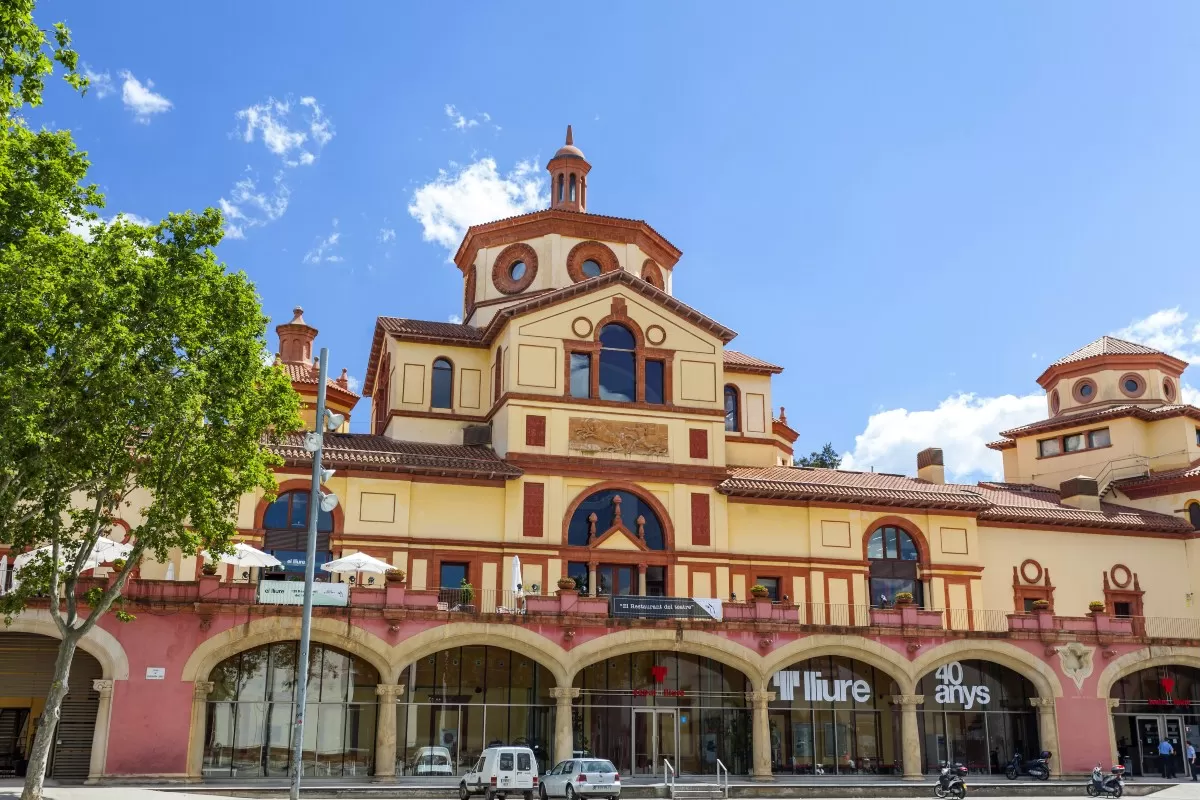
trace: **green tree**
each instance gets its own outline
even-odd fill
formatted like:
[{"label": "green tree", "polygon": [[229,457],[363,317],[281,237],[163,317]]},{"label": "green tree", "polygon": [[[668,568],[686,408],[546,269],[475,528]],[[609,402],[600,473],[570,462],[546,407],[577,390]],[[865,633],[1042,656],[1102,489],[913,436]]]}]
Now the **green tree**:
[{"label": "green tree", "polygon": [[[47,605],[61,638],[53,679],[31,753],[23,799],[41,800],[45,770],[77,646],[118,600],[129,575],[146,553],[164,561],[170,550],[228,550],[237,502],[245,492],[274,489],[270,437],[299,428],[298,400],[283,372],[266,358],[266,320],[252,284],[243,273],[229,273],[212,252],[223,236],[220,212],[173,214],[156,226],[99,223],[94,210],[104,200],[85,180],[89,164],[66,132],[30,131],[19,114],[23,107],[40,104],[44,83],[55,61],[66,68],[68,83],[84,90],[66,28],[55,25],[53,47],[34,22],[32,1],[0,3],[0,304],[0,510],[0,536],[16,551],[49,548],[21,571],[19,589],[0,598],[0,612],[7,621],[34,602]],[[128,561],[107,587],[77,592],[78,580],[99,537],[108,532],[119,515],[133,520]],[[81,219],[93,222],[86,238],[70,231]]]},{"label": "green tree", "polygon": [[842,460],[831,444],[827,442],[820,451],[813,451],[809,456],[797,456],[794,460],[794,466],[838,469]]}]

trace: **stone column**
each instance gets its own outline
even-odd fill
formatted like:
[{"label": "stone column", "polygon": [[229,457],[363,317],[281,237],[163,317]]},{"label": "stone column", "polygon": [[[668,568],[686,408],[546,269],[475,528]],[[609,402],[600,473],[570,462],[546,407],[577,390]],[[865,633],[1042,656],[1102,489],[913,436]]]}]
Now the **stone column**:
[{"label": "stone column", "polygon": [[638,565],[638,594],[641,596],[646,596],[647,592],[647,565],[643,563]]},{"label": "stone column", "polygon": [[1112,764],[1122,763],[1119,758],[1116,734],[1113,714],[1119,706],[1120,702],[1119,698],[1108,698],[1106,706],[1108,711],[1107,718],[1107,723],[1111,755],[1113,759]]},{"label": "stone column", "polygon": [[[1029,698],[1030,705],[1037,708],[1039,736],[1041,743],[1041,749],[1050,751],[1054,754],[1049,763],[1051,777],[1058,777],[1061,772],[1061,755],[1057,740],[1057,732],[1055,708],[1055,699],[1051,697]],[[1027,758],[1035,758],[1037,754],[1028,754]]]},{"label": "stone column", "polygon": [[573,687],[554,687],[550,689],[551,696],[556,699],[554,757],[554,763],[549,766],[571,759],[573,751],[573,736],[572,701],[580,696],[582,689]]},{"label": "stone column", "polygon": [[93,680],[93,690],[99,692],[100,697],[96,716],[87,783],[92,784],[98,783],[105,773],[106,765],[114,682],[110,680]]},{"label": "stone column", "polygon": [[389,781],[395,778],[397,744],[396,737],[396,717],[398,700],[403,694],[406,687],[402,684],[378,684],[375,689],[378,700],[374,776],[376,780]]},{"label": "stone column", "polygon": [[589,572],[589,595],[594,597],[598,595],[598,591],[597,572],[598,562],[592,561],[588,564]]},{"label": "stone column", "polygon": [[187,766],[187,780],[192,781],[198,781],[202,779],[203,757],[206,714],[206,706],[207,698],[214,688],[214,683],[210,681],[195,681],[194,686],[193,703],[191,717]]},{"label": "stone column", "polygon": [[776,699],[776,693],[768,691],[746,691],[746,699],[752,703],[752,756],[751,779],[758,782],[773,781],[771,761],[771,747],[768,712],[768,703]]},{"label": "stone column", "polygon": [[892,704],[900,707],[901,717],[901,735],[903,776],[903,780],[922,780],[921,750],[917,714],[917,709],[924,701],[924,695],[892,695],[891,700]]}]

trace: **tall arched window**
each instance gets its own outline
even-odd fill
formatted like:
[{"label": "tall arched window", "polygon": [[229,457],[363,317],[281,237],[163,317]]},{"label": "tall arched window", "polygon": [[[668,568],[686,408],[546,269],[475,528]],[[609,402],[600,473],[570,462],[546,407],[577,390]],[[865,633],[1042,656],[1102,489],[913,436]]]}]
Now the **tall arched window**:
[{"label": "tall arched window", "polygon": [[737,388],[731,385],[727,385],[724,390],[725,430],[733,432],[740,431],[740,411],[739,394]]},{"label": "tall arched window", "polygon": [[[296,490],[283,493],[267,507],[263,517],[264,539],[264,549],[283,562],[283,572],[288,575],[302,576],[304,572],[307,546],[307,530],[310,494],[308,490]],[[332,513],[318,510],[317,541],[316,552],[318,564],[331,560],[330,535],[334,529]],[[317,580],[323,580],[322,571],[316,570]]]},{"label": "tall arched window", "polygon": [[[215,666],[209,676],[213,686],[205,707],[204,774],[244,777],[286,776],[289,771],[298,657],[296,641],[264,645],[233,656]],[[374,754],[379,672],[364,660],[315,642],[311,649],[303,753],[304,775],[370,775]]]},{"label": "tall arched window", "polygon": [[634,402],[637,396],[636,375],[636,340],[632,333],[624,326],[614,323],[606,325],[601,331],[599,338],[601,344],[599,373],[600,399],[627,402]]},{"label": "tall arched window", "polygon": [[564,198],[564,178],[562,174],[558,175],[558,202],[562,202]]},{"label": "tall arched window", "polygon": [[922,586],[917,575],[917,565],[920,556],[915,540],[903,529],[893,526],[884,526],[874,531],[868,540],[867,557],[870,563],[870,599],[872,607],[891,605],[897,593],[908,592],[912,594],[916,605],[923,606]]},{"label": "tall arched window", "polygon": [[1193,526],[1194,529],[1200,531],[1200,502],[1193,502],[1188,505],[1189,520]]},{"label": "tall arched window", "polygon": [[438,358],[433,362],[432,379],[431,404],[433,408],[451,409],[453,405],[453,366],[450,361],[444,358]]},{"label": "tall arched window", "polygon": [[631,536],[645,542],[649,550],[664,550],[666,546],[663,524],[650,504],[632,492],[620,490],[602,490],[587,497],[574,511],[568,526],[568,545],[573,546],[586,546],[615,529],[623,530]]},{"label": "tall arched window", "polygon": [[573,202],[576,200],[577,184],[576,174],[571,174],[569,182],[569,200]]}]

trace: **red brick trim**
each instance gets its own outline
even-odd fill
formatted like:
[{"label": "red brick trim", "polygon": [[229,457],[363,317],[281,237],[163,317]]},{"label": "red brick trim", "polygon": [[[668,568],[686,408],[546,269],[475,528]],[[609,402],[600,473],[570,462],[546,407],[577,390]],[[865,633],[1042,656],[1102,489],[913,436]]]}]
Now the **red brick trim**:
[{"label": "red brick trim", "polygon": [[[524,243],[514,243],[504,248],[499,254],[493,263],[492,276],[493,283],[499,291],[507,295],[517,294],[523,291],[532,284],[536,276],[538,268],[538,260],[536,251],[529,245]],[[519,279],[514,280],[509,274],[510,267],[518,261],[524,261],[526,268],[524,275]]]},{"label": "red brick trim", "polygon": [[[1143,396],[1148,388],[1146,379],[1140,374],[1133,372],[1129,372],[1122,375],[1118,382],[1118,387],[1122,394],[1130,398],[1139,398]],[[1138,389],[1132,392],[1128,391],[1125,386],[1126,380],[1132,380],[1136,381],[1138,385]]]},{"label": "red brick trim", "polygon": [[610,248],[598,241],[586,241],[576,244],[569,252],[567,258],[567,268],[568,274],[574,282],[578,283],[589,278],[582,271],[583,262],[587,260],[594,260],[600,265],[602,274],[621,269],[616,256]]},{"label": "red brick trim", "polygon": [[704,429],[698,429],[694,428],[689,430],[689,457],[697,459],[708,459],[708,431]]},{"label": "red brick trim", "polygon": [[[575,511],[584,500],[598,492],[609,490],[625,491],[635,495],[650,506],[657,516],[663,528],[665,551],[675,551],[674,529],[672,520],[667,510],[655,496],[636,484],[623,481],[605,481],[588,487],[580,492],[569,505],[563,517],[562,526],[562,541],[567,543],[569,523]],[[610,554],[606,550],[605,558]]]},{"label": "red brick trim", "polygon": [[539,447],[544,447],[546,444],[546,417],[541,415],[526,415],[526,446]]},{"label": "red brick trim", "polygon": [[601,479],[615,477],[632,481],[667,481],[706,486],[714,488],[726,479],[728,474],[725,468],[702,465],[672,464],[656,462],[629,461],[581,456],[577,457],[515,452],[510,452],[506,457],[506,463],[533,474]]},{"label": "red brick trim", "polygon": [[702,493],[691,493],[691,500],[692,544],[698,546],[711,546],[711,525],[710,498],[708,494]]},{"label": "red brick trim", "polygon": [[661,270],[655,262],[651,259],[646,259],[643,263],[641,270],[641,277],[655,287],[665,291],[665,281]]},{"label": "red brick trim", "polygon": [[463,319],[467,320],[473,315],[476,305],[477,275],[477,266],[473,264],[465,271],[464,282],[464,307]]},{"label": "red brick trim", "polygon": [[[297,478],[283,481],[278,484],[276,500],[289,492],[296,491],[307,492],[311,491],[311,478]],[[274,500],[268,502],[265,496],[259,499],[255,508],[254,525],[256,532],[260,532],[264,530],[263,518],[268,507]],[[344,509],[341,502],[331,513],[334,530],[330,533],[330,537],[339,536],[344,529]],[[339,476],[344,476],[345,472],[339,469]]]},{"label": "red brick trim", "polygon": [[[1096,382],[1090,378],[1082,378],[1074,383],[1071,389],[1074,400],[1080,404],[1086,404],[1095,401],[1098,395],[1098,388]],[[1091,395],[1087,397],[1082,395],[1081,391],[1084,386],[1090,386],[1092,390]]]},{"label": "red brick trim", "polygon": [[525,482],[524,487],[523,510],[523,535],[527,537],[544,537],[544,491],[545,487],[543,483]]},{"label": "red brick trim", "polygon": [[918,526],[910,520],[896,515],[888,515],[873,519],[864,528],[861,553],[866,557],[868,543],[871,536],[875,531],[883,527],[890,526],[902,529],[912,537],[917,547],[920,558],[918,563],[923,569],[929,567],[931,563],[931,552],[929,544],[925,536]]}]

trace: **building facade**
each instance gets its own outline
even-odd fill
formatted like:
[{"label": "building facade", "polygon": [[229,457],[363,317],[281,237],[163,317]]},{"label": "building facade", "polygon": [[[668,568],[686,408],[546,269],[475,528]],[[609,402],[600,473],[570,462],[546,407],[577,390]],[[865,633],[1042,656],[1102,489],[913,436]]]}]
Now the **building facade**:
[{"label": "building facade", "polygon": [[[914,476],[791,467],[796,433],[771,392],[780,367],[731,348],[735,331],[675,298],[681,251],[647,223],[588,212],[590,166],[569,135],[550,163],[551,208],[469,228],[454,259],[463,281],[462,324],[384,317],[377,319],[362,392],[372,399],[371,434],[329,433],[324,456],[340,506],[319,518],[318,562],[360,551],[391,562],[405,579],[345,575],[347,602],[317,608],[304,749],[306,774],[384,779],[458,776],[492,743],[528,743],[545,768],[582,750],[612,759],[624,774],[662,775],[664,758],[686,775],[727,769],[765,781],[781,775],[920,775],[951,758],[979,773],[999,772],[1014,754],[1050,750],[1055,773],[1087,773],[1097,761],[1128,757],[1135,773],[1155,770],[1158,739],[1200,742],[1200,552],[1200,409],[1180,402],[1181,360],[1107,336],[1056,362],[1038,379],[1047,396],[1047,418],[1000,434],[1005,480],[974,485],[947,483],[940,449],[914,453]],[[298,434],[280,446],[279,498],[245,497],[238,512],[240,538],[285,562],[277,575],[229,567],[204,576],[193,553],[145,563],[125,594],[136,623],[106,620],[80,645],[51,774],[96,780],[281,776],[287,774],[299,620],[296,606],[258,602],[260,588],[303,571],[310,463]],[[0,771],[20,771],[53,663],[54,628],[45,609],[31,609],[0,634]],[[317,387],[313,329],[298,310],[279,332],[280,360],[312,415]],[[330,405],[349,419],[358,401],[344,374],[329,383]],[[80,590],[109,579],[103,567]],[[136,497],[124,521],[136,525]]]}]

